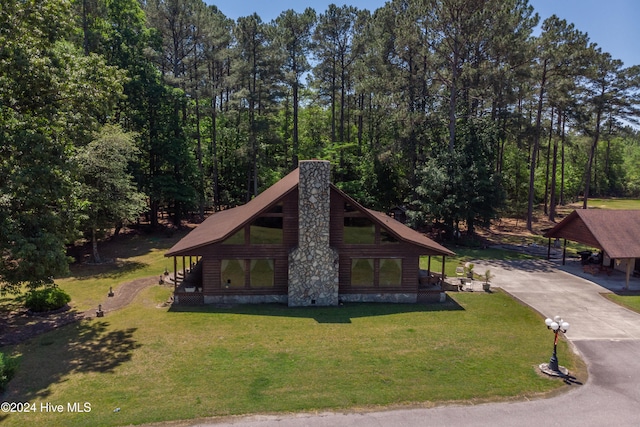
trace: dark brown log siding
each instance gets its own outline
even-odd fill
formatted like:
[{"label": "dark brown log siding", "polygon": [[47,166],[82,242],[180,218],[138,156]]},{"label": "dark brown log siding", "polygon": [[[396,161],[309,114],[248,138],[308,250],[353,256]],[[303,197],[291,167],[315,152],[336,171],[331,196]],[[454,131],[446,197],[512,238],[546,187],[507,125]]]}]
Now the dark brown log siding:
[{"label": "dark brown log siding", "polygon": [[207,294],[215,290],[220,289],[220,264],[221,266],[220,260],[207,257],[204,257],[202,261],[203,263],[203,293]]},{"label": "dark brown log siding", "polygon": [[344,208],[345,200],[340,194],[333,189],[331,189],[330,198],[330,214],[331,218],[330,223],[330,247],[338,248],[342,245],[343,239],[344,215]]},{"label": "dark brown log siding", "polygon": [[[339,276],[341,293],[378,293],[383,292],[396,293],[400,292],[405,293],[418,292],[419,254],[425,250],[409,243],[362,245],[343,245],[344,209],[345,199],[337,192],[332,189],[331,201],[330,245],[339,250]],[[197,249],[194,253],[203,257],[203,293],[209,295],[221,295],[230,293],[223,286],[220,277],[221,259],[273,259],[275,264],[274,288],[256,289],[245,288],[232,290],[233,294],[257,295],[286,294],[288,278],[288,255],[291,249],[297,246],[298,234],[298,193],[296,189],[283,198],[283,245],[248,245],[249,226],[245,226],[246,240],[244,245],[236,245],[214,244]],[[402,285],[397,287],[351,287],[351,262],[352,258],[402,258]],[[380,227],[376,226],[376,241],[379,242]]]},{"label": "dark brown log siding", "polygon": [[283,242],[285,247],[289,249],[296,247],[298,242],[298,190],[296,188],[283,199]]}]

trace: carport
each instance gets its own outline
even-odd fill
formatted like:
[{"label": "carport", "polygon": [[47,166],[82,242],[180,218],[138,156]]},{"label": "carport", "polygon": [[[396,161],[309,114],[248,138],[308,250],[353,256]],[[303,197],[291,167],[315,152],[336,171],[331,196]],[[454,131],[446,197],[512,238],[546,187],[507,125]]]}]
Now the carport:
[{"label": "carport", "polygon": [[631,274],[636,264],[640,267],[640,210],[581,209],[575,210],[544,235],[549,239],[549,255],[551,246],[551,239],[564,239],[563,259],[561,263],[565,264],[566,256],[566,243],[568,239],[600,250],[604,253],[600,262],[602,266],[605,257],[610,259],[610,267],[624,265],[626,273],[626,288],[628,288]]}]

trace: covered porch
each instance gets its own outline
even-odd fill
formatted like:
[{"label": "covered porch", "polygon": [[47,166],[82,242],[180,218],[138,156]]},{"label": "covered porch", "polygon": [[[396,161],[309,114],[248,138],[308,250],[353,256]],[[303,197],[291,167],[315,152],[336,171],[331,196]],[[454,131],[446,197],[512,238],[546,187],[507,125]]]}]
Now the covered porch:
[{"label": "covered porch", "polygon": [[627,283],[626,271],[613,269],[608,272],[595,272],[595,274],[584,268],[579,258],[571,258],[566,260],[565,264],[557,265],[558,269],[566,272],[574,276],[579,277],[594,283],[614,293],[624,293],[629,292],[633,293],[640,292],[640,277],[634,276],[633,272]]},{"label": "covered porch", "polygon": [[165,271],[165,279],[174,285],[174,302],[177,303],[191,305],[197,305],[204,304],[204,298],[202,276],[203,269],[201,256],[173,256],[173,272]]},{"label": "covered porch", "polygon": [[640,210],[618,210],[588,209],[574,211],[544,235],[548,238],[548,260],[550,256],[552,240],[564,239],[562,264],[566,266],[566,252],[567,240],[577,242],[598,250],[599,252],[588,251],[580,252],[583,273],[610,275],[615,271],[622,271],[625,275],[625,289],[629,290],[630,282],[636,270],[640,269]]}]

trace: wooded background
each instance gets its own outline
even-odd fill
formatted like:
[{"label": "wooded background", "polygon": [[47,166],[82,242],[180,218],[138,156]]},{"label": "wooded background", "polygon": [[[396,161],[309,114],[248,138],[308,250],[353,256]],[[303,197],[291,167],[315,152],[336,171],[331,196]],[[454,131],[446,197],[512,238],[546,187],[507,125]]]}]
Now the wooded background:
[{"label": "wooded background", "polygon": [[264,22],[255,14],[234,21],[200,0],[0,0],[0,198],[0,280],[3,292],[49,284],[67,269],[66,247],[83,236],[94,241],[94,256],[98,259],[97,243],[104,233],[145,215],[154,228],[164,213],[175,223],[246,202],[295,168],[300,159],[320,158],[332,161],[333,182],[368,207],[387,210],[396,205],[407,206],[413,226],[437,225],[450,233],[462,228],[472,235],[475,226],[505,214],[526,218],[530,229],[533,211],[540,206],[553,221],[557,205],[582,198],[586,208],[589,196],[640,196],[640,136],[635,126],[640,104],[640,66],[626,66],[603,51],[572,24],[553,16],[542,22],[539,35],[533,36],[540,19],[526,0],[395,0],[374,11],[331,5],[324,11],[283,11],[273,22]]}]

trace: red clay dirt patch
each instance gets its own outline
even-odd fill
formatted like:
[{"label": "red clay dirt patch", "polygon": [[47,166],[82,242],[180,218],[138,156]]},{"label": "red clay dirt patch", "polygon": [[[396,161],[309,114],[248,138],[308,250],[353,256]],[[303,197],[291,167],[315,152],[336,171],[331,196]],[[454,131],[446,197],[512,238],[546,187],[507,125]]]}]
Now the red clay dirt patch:
[{"label": "red clay dirt patch", "polygon": [[555,222],[549,221],[548,216],[540,209],[535,211],[532,222],[532,231],[528,231],[526,218],[502,218],[492,222],[490,227],[477,227],[476,230],[477,235],[491,243],[497,244],[502,243],[531,243],[535,237],[540,238],[548,230],[552,228],[556,225],[567,215],[573,210],[568,206],[558,207]]}]

